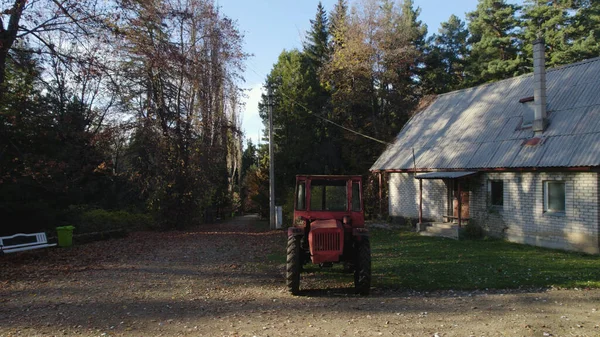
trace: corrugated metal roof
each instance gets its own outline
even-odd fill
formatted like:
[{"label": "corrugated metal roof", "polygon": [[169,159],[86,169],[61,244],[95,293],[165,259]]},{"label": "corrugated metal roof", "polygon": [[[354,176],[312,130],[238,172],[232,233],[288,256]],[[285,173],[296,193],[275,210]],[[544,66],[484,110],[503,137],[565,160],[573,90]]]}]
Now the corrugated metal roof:
[{"label": "corrugated metal roof", "polygon": [[577,142],[578,144],[576,149],[574,149],[573,157],[571,159],[569,166],[595,166],[597,162],[600,157],[600,133],[591,133],[589,134],[581,135],[577,136],[578,138]]},{"label": "corrugated metal roof", "polygon": [[415,175],[415,179],[452,179],[459,178],[476,174],[478,172],[470,171],[442,171],[438,172],[433,172]]},{"label": "corrugated metal roof", "polygon": [[412,152],[414,148],[417,169],[461,169],[551,167],[600,166],[600,57],[547,71],[547,103],[549,124],[541,137],[543,141],[534,146],[524,146],[524,141],[534,136],[531,128],[522,128],[522,117],[527,108],[518,99],[533,95],[533,75],[529,74],[493,83],[440,95],[435,100],[428,108],[412,118],[396,139],[395,143],[388,147],[371,168],[373,170],[405,170],[413,168]]}]

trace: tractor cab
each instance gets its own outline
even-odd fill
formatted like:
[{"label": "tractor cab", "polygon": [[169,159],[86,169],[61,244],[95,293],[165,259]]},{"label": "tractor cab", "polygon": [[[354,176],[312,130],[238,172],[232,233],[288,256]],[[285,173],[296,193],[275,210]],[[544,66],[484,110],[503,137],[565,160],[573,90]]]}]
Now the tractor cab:
[{"label": "tractor cab", "polygon": [[294,225],[288,229],[287,272],[288,289],[295,295],[299,290],[300,272],[303,265],[310,262],[325,267],[329,267],[336,263],[343,262],[347,270],[353,270],[355,274],[355,284],[357,292],[361,294],[368,294],[370,286],[371,270],[370,248],[368,232],[364,227],[364,208],[362,198],[362,176],[355,176],[297,175],[296,184],[294,211]]},{"label": "tractor cab", "polygon": [[364,217],[362,196],[362,180],[361,176],[296,176],[296,199],[294,213],[294,219],[304,219],[310,221],[335,219],[345,224],[347,228],[360,227],[364,227]]}]

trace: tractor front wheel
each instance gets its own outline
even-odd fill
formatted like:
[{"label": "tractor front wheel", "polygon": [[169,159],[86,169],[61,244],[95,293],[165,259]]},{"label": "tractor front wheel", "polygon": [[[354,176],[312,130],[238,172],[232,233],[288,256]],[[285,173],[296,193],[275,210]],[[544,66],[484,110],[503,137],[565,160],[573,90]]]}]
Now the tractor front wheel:
[{"label": "tractor front wheel", "polygon": [[355,286],[355,290],[357,294],[364,295],[368,295],[370,290],[371,282],[371,257],[370,242],[368,237],[361,237],[359,241],[356,242],[356,258],[354,276]]},{"label": "tractor front wheel", "polygon": [[301,260],[301,236],[291,236],[288,238],[287,249],[286,282],[287,286],[292,295],[298,295],[299,291],[300,279],[300,273],[302,265]]}]

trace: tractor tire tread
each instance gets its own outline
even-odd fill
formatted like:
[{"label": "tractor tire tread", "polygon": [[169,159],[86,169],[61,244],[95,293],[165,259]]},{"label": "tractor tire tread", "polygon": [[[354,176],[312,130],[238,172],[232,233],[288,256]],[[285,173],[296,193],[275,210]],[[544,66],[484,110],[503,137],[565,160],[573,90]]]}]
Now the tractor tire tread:
[{"label": "tractor tire tread", "polygon": [[301,265],[301,255],[300,238],[295,236],[288,237],[287,250],[286,273],[286,284],[288,289],[292,295],[297,295],[299,292]]},{"label": "tractor tire tread", "polygon": [[360,241],[357,242],[356,261],[354,277],[355,285],[355,290],[357,294],[364,295],[368,295],[370,291],[371,281],[371,255],[370,242],[368,237],[362,237]]}]

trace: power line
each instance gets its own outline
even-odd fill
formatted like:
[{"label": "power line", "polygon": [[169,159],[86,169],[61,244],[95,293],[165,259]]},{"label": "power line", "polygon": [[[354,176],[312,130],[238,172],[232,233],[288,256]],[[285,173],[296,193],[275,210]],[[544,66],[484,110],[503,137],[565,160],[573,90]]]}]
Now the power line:
[{"label": "power line", "polygon": [[[368,139],[382,144],[388,145],[391,143],[386,142],[364,134],[360,132],[356,131],[344,126],[315,113],[311,110],[298,101],[282,92],[280,92],[282,95],[304,109],[307,112],[313,116],[325,121],[331,124],[347,131]],[[258,76],[266,77],[260,74],[251,67],[247,67]]]},{"label": "power line", "polygon": [[314,113],[314,112],[305,106],[303,104],[296,101],[292,98],[285,94],[286,93],[281,92],[282,95],[291,100],[295,103],[297,104],[305,110],[311,115],[323,120],[336,126],[350,132],[368,139],[387,145],[391,143],[389,143],[372,137],[351,129],[332,121],[324,117]]}]

